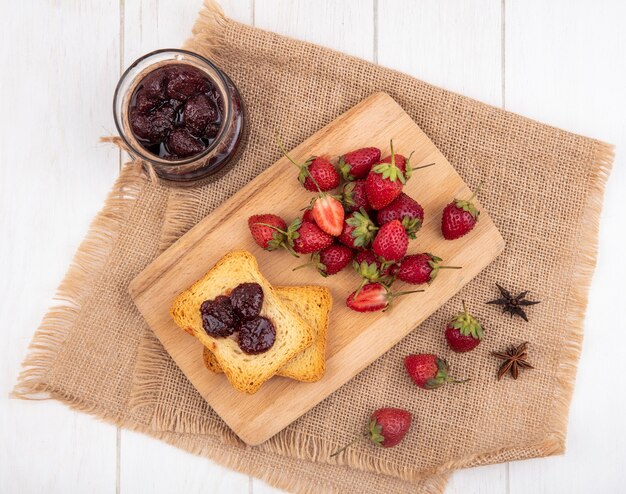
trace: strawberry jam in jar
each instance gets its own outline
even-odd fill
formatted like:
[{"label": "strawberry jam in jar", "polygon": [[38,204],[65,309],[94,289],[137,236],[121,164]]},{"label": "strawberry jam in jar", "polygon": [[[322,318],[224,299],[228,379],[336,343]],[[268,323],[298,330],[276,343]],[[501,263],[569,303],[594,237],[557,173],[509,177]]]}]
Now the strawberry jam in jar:
[{"label": "strawberry jam in jar", "polygon": [[217,172],[233,159],[241,147],[244,128],[244,108],[240,94],[230,78],[208,60],[195,53],[182,50],[169,49],[152,52],[135,61],[123,74],[116,88],[113,107],[116,126],[131,155],[135,158],[148,162],[162,179],[183,184],[188,184]]}]

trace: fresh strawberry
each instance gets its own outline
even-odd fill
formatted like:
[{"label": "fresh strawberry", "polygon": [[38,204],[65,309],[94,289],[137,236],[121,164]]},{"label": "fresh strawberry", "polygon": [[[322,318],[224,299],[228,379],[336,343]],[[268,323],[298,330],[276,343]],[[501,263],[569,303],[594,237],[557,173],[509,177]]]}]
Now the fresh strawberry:
[{"label": "fresh strawberry", "polygon": [[[309,222],[303,222],[295,230],[295,234],[288,235],[288,238],[293,246],[293,250],[298,253],[307,254],[319,251],[330,246],[333,242],[333,237],[320,229],[315,223]],[[296,222],[300,222],[299,218]]]},{"label": "fresh strawberry", "polygon": [[344,210],[342,204],[332,196],[322,192],[314,201],[311,215],[321,230],[333,236],[339,236],[342,232],[344,224]]},{"label": "fresh strawberry", "polygon": [[368,212],[372,210],[372,208],[367,199],[366,190],[366,180],[355,180],[357,181],[347,182],[343,188],[342,201],[345,208],[349,212],[359,211],[361,208]]},{"label": "fresh strawberry", "polygon": [[403,172],[396,166],[394,149],[393,148],[393,142],[391,142],[391,157],[389,163],[381,163],[373,166],[366,179],[366,192],[368,200],[373,209],[379,210],[393,202],[399,195],[406,180]]},{"label": "fresh strawberry", "polygon": [[339,186],[340,181],[340,177],[334,165],[330,162],[328,158],[323,157],[314,157],[306,162],[308,163],[306,171],[299,174],[299,179],[306,189],[310,191],[329,191]]},{"label": "fresh strawberry", "polygon": [[453,351],[461,353],[473,350],[481,341],[484,335],[483,330],[481,325],[473,316],[468,313],[465,302],[463,300],[463,311],[455,316],[448,324],[445,332],[445,336],[449,346]]},{"label": "fresh strawberry", "polygon": [[368,247],[374,237],[375,233],[378,229],[371,220],[365,210],[361,210],[350,214],[345,218],[342,231],[338,239],[343,244],[354,249],[360,249]]},{"label": "fresh strawberry", "polygon": [[358,312],[371,312],[390,309],[393,298],[411,293],[421,292],[421,290],[391,293],[387,287],[380,283],[368,283],[358,290],[350,294],[346,303],[349,308]]},{"label": "fresh strawberry", "polygon": [[480,185],[468,200],[460,200],[456,199],[447,205],[443,210],[441,227],[444,238],[450,240],[459,238],[470,232],[476,225],[480,213],[472,202],[480,188]]},{"label": "fresh strawberry", "polygon": [[407,234],[401,222],[397,220],[394,220],[381,226],[373,242],[372,247],[375,254],[388,261],[398,261],[403,258],[407,251],[409,239]]},{"label": "fresh strawberry", "polygon": [[375,444],[387,448],[395,446],[402,440],[410,428],[412,420],[412,415],[408,411],[398,408],[381,408],[371,414],[367,429],[368,438]]},{"label": "fresh strawberry", "polygon": [[312,207],[305,209],[303,213],[302,220],[303,222],[307,221],[310,222],[315,222],[315,221],[312,214]]},{"label": "fresh strawberry", "polygon": [[373,165],[379,162],[381,155],[380,149],[373,147],[366,147],[347,153],[339,158],[338,164],[341,174],[345,180],[351,180],[364,179],[370,171]]},{"label": "fresh strawberry", "polygon": [[363,251],[357,253],[353,261],[353,268],[362,279],[362,283],[360,288],[369,282],[380,282],[388,286],[391,284],[392,280],[391,274],[393,263],[382,261],[371,251]]},{"label": "fresh strawberry", "polygon": [[430,253],[423,253],[405,256],[400,263],[399,267],[395,274],[397,278],[404,282],[419,285],[419,284],[430,283],[435,279],[440,269],[461,269],[460,267],[454,266],[441,266],[442,259],[437,257]]},{"label": "fresh strawberry", "polygon": [[421,205],[416,201],[403,192],[393,201],[393,202],[379,211],[377,215],[377,220],[380,226],[394,220],[400,220],[409,237],[413,239],[416,237],[416,233],[421,228],[424,218],[424,211]]},{"label": "fresh strawberry", "polygon": [[284,245],[284,242],[286,238],[285,234],[281,232],[287,230],[286,222],[278,216],[273,214],[252,215],[248,220],[248,225],[251,233],[256,243],[264,249],[270,251],[274,250]]},{"label": "fresh strawberry", "polygon": [[447,383],[461,383],[468,380],[457,380],[448,376],[449,366],[446,360],[432,354],[415,354],[406,356],[404,362],[406,370],[410,377],[417,386],[424,389],[436,389]]},{"label": "fresh strawberry", "polygon": [[277,135],[277,143],[280,150],[289,161],[300,169],[298,179],[303,185],[305,189],[314,192],[324,192],[329,191],[337,187],[340,182],[340,177],[334,165],[330,162],[328,158],[323,156],[311,157],[302,164],[298,163],[287,153]]},{"label": "fresh strawberry", "polygon": [[[408,158],[400,154],[395,154],[395,163],[397,167],[401,170],[405,177],[407,181],[411,178],[413,172],[417,170],[432,166],[436,163],[433,163],[417,167],[414,168],[410,166],[410,159],[413,153],[410,154]],[[392,156],[387,156],[380,161],[380,163],[391,163]]]},{"label": "fresh strawberry", "polygon": [[336,274],[345,268],[351,262],[353,255],[352,249],[340,244],[334,244],[325,248],[318,252],[314,252],[311,257],[311,262],[293,269],[296,270],[309,265],[313,265],[321,275],[325,277]]},{"label": "fresh strawberry", "polygon": [[[403,409],[397,408],[380,408],[372,413],[367,423],[366,436],[373,444],[386,448],[394,447],[401,442],[411,427],[412,417],[411,413]],[[352,441],[331,454],[331,458],[337,456],[359,440],[359,436]]]}]

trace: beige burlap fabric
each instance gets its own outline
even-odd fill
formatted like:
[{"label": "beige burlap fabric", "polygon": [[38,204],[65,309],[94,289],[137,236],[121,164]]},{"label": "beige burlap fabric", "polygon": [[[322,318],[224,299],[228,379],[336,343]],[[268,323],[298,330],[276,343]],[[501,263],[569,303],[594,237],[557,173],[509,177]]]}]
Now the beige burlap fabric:
[{"label": "beige burlap fabric", "polygon": [[[431,86],[407,76],[332,51],[231,22],[211,3],[201,14],[187,47],[215,60],[235,82],[247,102],[250,134],[241,161],[209,183],[193,189],[171,189],[147,179],[138,163],[127,165],[79,252],[58,294],[66,303],[52,309],[37,332],[15,393],[23,398],[45,393],[78,409],[152,435],[289,490],[304,492],[442,492],[447,473],[456,468],[555,454],[563,451],[569,406],[581,342],[587,292],[595,262],[597,230],[604,186],[613,157],[610,145],[568,133]],[[385,355],[299,420],[260,447],[246,448],[203,401],[155,339],[127,295],[127,284],[163,249],[280,156],[272,137],[277,128],[290,148],[372,93],[381,90],[390,94],[414,118],[471,186],[485,180],[481,200],[508,243],[504,253],[463,291]],[[382,405],[402,406],[415,412],[415,427],[398,447],[386,450],[360,443],[333,460],[329,453],[359,433],[370,411]],[[404,375],[401,362],[406,353],[429,351],[448,357],[457,375],[471,377],[471,383],[430,392],[417,390]],[[477,350],[467,355],[449,355],[441,333],[448,318],[458,310],[461,297],[468,301],[486,328],[486,339]],[[517,290],[527,289],[542,303],[529,309],[530,323],[506,317],[483,302],[497,296],[495,281]],[[518,381],[494,379],[498,363],[489,352],[529,340],[530,360],[537,369],[524,372]]]}]

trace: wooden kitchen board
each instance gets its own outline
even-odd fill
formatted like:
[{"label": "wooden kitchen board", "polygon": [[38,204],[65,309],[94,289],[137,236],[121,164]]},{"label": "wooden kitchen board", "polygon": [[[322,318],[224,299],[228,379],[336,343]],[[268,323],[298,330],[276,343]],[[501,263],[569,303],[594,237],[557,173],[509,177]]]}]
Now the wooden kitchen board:
[{"label": "wooden kitchen board", "polygon": [[[454,241],[445,241],[440,232],[441,210],[454,198],[468,198],[472,193],[442,154],[394,100],[386,93],[376,93],[343,114],[290,152],[297,161],[303,161],[311,155],[337,156],[362,146],[378,146],[386,157],[389,153],[389,141],[393,138],[396,152],[407,155],[414,150],[411,163],[416,166],[432,163],[436,165],[414,173],[404,190],[425,208],[425,221],[415,240],[410,241],[409,253],[430,252],[444,259],[445,264],[459,266],[463,269],[442,271],[434,283],[423,292],[398,298],[391,312],[362,314],[346,309],[345,298],[358,285],[359,279],[351,268],[329,278],[323,278],[312,269],[293,272],[292,268],[306,261],[307,257],[296,259],[283,250],[268,253],[257,246],[249,234],[247,218],[254,214],[275,212],[290,222],[310,201],[312,194],[304,190],[297,180],[297,170],[285,157],[279,160],[203,220],[154,261],[131,282],[130,293],[136,305],[165,348],[208,403],[243,441],[251,445],[262,443],[284,428],[340,387],[389,349],[447,301],[494,259],[503,249],[504,241],[486,211],[478,204],[481,214],[479,223],[469,235]],[[317,383],[301,383],[277,376],[265,383],[255,395],[247,395],[232,388],[223,374],[213,374],[204,367],[200,342],[177,327],[168,312],[174,298],[206,273],[224,254],[235,249],[246,249],[256,256],[262,273],[273,285],[296,285],[317,284],[329,287],[334,301],[328,335],[326,374]],[[397,281],[393,290],[408,289],[407,285]]]}]

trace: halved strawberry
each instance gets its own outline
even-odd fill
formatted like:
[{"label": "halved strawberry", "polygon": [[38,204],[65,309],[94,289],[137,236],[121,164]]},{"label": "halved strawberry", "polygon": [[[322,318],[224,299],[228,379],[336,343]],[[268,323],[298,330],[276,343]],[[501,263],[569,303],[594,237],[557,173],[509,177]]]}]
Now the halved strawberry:
[{"label": "halved strawberry", "polygon": [[347,306],[351,309],[358,312],[372,312],[389,309],[394,298],[411,293],[421,292],[425,290],[418,290],[392,293],[386,286],[380,283],[370,283],[365,285],[358,290],[350,294],[346,302]]},{"label": "halved strawberry", "polygon": [[311,215],[317,225],[323,231],[333,236],[339,236],[342,232],[344,224],[344,209],[341,203],[333,197],[327,194],[322,194],[314,200]]}]

